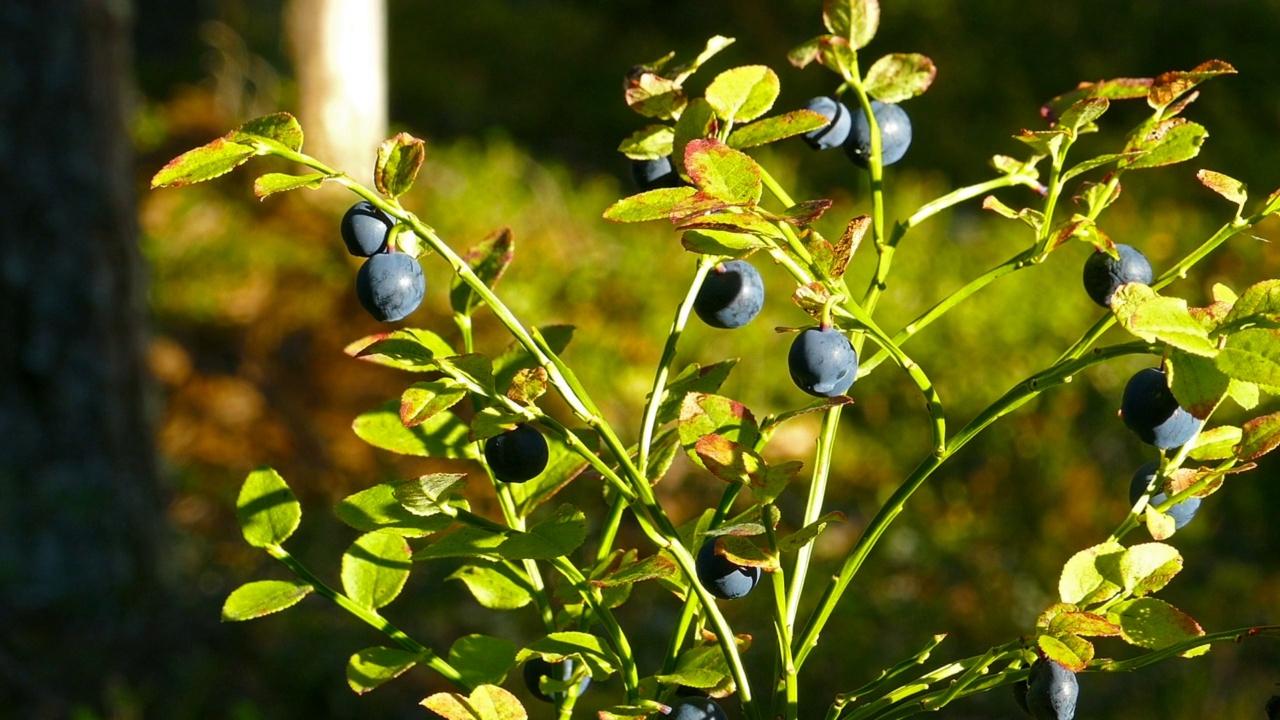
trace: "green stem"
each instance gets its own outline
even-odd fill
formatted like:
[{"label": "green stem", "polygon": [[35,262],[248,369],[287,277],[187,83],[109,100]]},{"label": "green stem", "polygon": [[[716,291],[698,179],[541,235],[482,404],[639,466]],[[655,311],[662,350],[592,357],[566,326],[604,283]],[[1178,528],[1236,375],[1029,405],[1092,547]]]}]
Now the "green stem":
[{"label": "green stem", "polygon": [[[842,406],[837,405],[827,410],[824,414],[817,445],[808,496],[801,527],[806,527],[817,521],[821,514],[834,450],[836,433],[840,419]],[[812,556],[814,543],[810,542],[801,547],[797,552],[785,614],[785,627],[789,637],[793,632],[808,569]]]},{"label": "green stem", "polygon": [[595,619],[600,622],[622,666],[622,675],[628,704],[634,704],[639,698],[639,678],[632,650],[625,634],[609,609],[602,604],[598,590],[589,585],[579,570],[564,556],[549,560],[550,564],[570,583],[586,603],[590,606]]},{"label": "green stem", "polygon": [[914,655],[885,670],[874,680],[855,690],[837,695],[826,716],[826,720],[836,720],[846,706],[869,697],[879,697],[887,685],[906,671],[919,666],[926,662],[935,648],[947,637],[944,633],[934,636],[925,647]]},{"label": "green stem", "polygon": [[[789,606],[784,571],[780,567],[770,574],[774,601],[773,619],[780,663],[780,679],[785,690],[785,720],[798,720],[798,682],[797,671],[792,654],[791,630],[787,620],[788,606]],[[765,529],[767,543],[770,551],[775,558],[779,556],[776,533],[769,511],[771,505],[762,505],[760,509],[760,521]],[[775,691],[774,716],[777,717],[777,696]]]},{"label": "green stem", "polygon": [[373,609],[362,606],[323,582],[281,546],[273,544],[264,548],[268,553],[288,567],[301,579],[307,583],[320,595],[327,598],[352,615],[386,635],[407,651],[419,656],[422,662],[465,692],[470,693],[474,688],[455,668],[428,648],[415,641]]}]

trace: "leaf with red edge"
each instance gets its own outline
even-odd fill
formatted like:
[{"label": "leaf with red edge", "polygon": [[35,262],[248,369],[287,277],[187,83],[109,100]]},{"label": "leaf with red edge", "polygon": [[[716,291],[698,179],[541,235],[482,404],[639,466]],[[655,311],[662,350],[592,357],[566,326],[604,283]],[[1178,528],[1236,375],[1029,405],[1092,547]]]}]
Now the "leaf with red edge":
[{"label": "leaf with red edge", "polygon": [[257,154],[257,150],[250,146],[229,141],[224,138],[219,138],[207,144],[189,151],[173,159],[156,173],[151,180],[151,188],[185,186],[213,179],[227,173],[246,162]]},{"label": "leaf with red edge", "polygon": [[1243,205],[1247,200],[1247,193],[1245,184],[1226,175],[1205,169],[1198,171],[1196,177],[1204,185],[1211,190],[1237,205]]},{"label": "leaf with red edge", "polygon": [[867,72],[864,81],[866,92],[880,101],[886,103],[898,103],[920,95],[927,91],[936,77],[937,69],[932,60],[926,56],[916,53],[892,53],[877,60]]},{"label": "leaf with red edge", "polygon": [[1250,420],[1243,425],[1241,442],[1236,449],[1237,456],[1243,461],[1252,461],[1270,452],[1280,445],[1280,411]]},{"label": "leaf with red edge", "polygon": [[1184,352],[1175,348],[1170,355],[1170,371],[1169,386],[1180,406],[1200,420],[1206,420],[1226,396],[1229,386],[1230,378],[1218,368],[1213,359]]},{"label": "leaf with red edge", "polygon": [[810,110],[801,109],[774,116],[736,127],[726,141],[730,147],[738,149],[761,146],[823,127],[830,121],[824,116]]},{"label": "leaf with red edge", "polygon": [[1082,99],[1097,98],[1106,98],[1110,100],[1145,98],[1153,82],[1152,78],[1117,78],[1093,82],[1082,82],[1073,90],[1051,99],[1040,110],[1041,117],[1054,123],[1064,111]]},{"label": "leaf with red edge", "polygon": [[1175,607],[1157,598],[1145,597],[1136,600],[1119,603],[1112,608],[1110,615],[1122,628],[1125,641],[1139,647],[1158,650],[1205,634],[1203,629],[1194,619]]},{"label": "leaf with red edge", "polygon": [[[512,261],[514,253],[514,241],[511,229],[504,227],[495,232],[467,251],[463,259],[485,285],[491,288],[499,281]],[[470,315],[483,302],[472,288],[455,275],[451,283],[450,296],[451,306],[455,313]]]},{"label": "leaf with red edge", "polygon": [[765,572],[774,572],[780,569],[780,565],[778,557],[767,550],[742,537],[734,536],[728,536],[717,541],[717,552],[731,562],[740,566],[755,567]]},{"label": "leaf with red edge", "polygon": [[425,159],[425,142],[406,133],[400,133],[381,144],[378,150],[374,173],[375,188],[386,196],[395,198],[410,190]]},{"label": "leaf with red edge", "polygon": [[691,140],[685,147],[685,168],[694,184],[707,195],[730,204],[754,206],[759,200],[763,190],[761,171],[755,161],[745,154],[716,139],[704,139]]},{"label": "leaf with red edge", "polygon": [[1166,108],[1199,84],[1220,75],[1237,73],[1235,68],[1228,63],[1218,60],[1208,60],[1190,71],[1173,71],[1163,73],[1155,78],[1147,94],[1148,104],[1153,108],[1159,110]]},{"label": "leaf with red edge", "polygon": [[698,191],[691,187],[679,187],[675,188],[660,188],[644,192],[621,199],[605,210],[603,217],[608,220],[623,223],[638,222],[669,218],[680,204],[694,196]]}]

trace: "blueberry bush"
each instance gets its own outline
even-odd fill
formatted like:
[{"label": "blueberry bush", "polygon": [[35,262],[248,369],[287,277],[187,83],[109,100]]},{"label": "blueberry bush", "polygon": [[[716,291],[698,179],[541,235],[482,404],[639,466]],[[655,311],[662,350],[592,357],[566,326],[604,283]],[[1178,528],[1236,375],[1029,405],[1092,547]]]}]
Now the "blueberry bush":
[{"label": "blueberry bush", "polygon": [[[1023,157],[994,156],[991,179],[943,194],[896,221],[888,216],[886,166],[909,154],[912,134],[906,103],[929,89],[937,70],[926,55],[894,52],[863,62],[880,20],[877,0],[826,0],[821,15],[826,32],[798,45],[786,58],[797,67],[817,65],[833,73],[830,93],[793,110],[778,110],[780,79],[771,67],[747,64],[715,74],[697,96],[686,83],[734,40],[715,36],[696,57],[677,63],[674,53],[628,70],[623,100],[648,123],[620,143],[639,191],[602,210],[610,222],[669,222],[696,269],[675,311],[634,437],[624,438],[563,357],[574,329],[523,322],[496,290],[516,251],[507,229],[460,253],[398,200],[414,184],[426,153],[424,142],[403,132],[380,146],[371,189],[303,152],[303,128],[285,112],[259,118],[175,159],[154,176],[154,188],[213,180],[260,155],[301,165],[306,172],[268,172],[253,183],[257,197],[332,183],[358,195],[336,233],[364,263],[353,284],[361,304],[379,322],[405,321],[424,301],[423,261],[448,266],[453,330],[400,327],[352,342],[345,351],[356,360],[419,375],[399,396],[354,420],[355,434],[383,451],[455,463],[457,470],[378,484],[343,499],[335,514],[359,534],[341,558],[338,585],[330,584],[283,546],[301,523],[301,506],[283,477],[268,467],[251,472],[241,488],[236,511],[246,541],[288,566],[294,579],[249,581],[226,598],[224,620],[249,620],[285,610],[314,592],[388,638],[349,656],[346,675],[353,692],[366,693],[420,665],[455,686],[421,700],[426,709],[450,720],[527,718],[526,702],[551,704],[557,717],[572,718],[581,698],[599,691],[598,717],[889,719],[935,711],[966,697],[1009,685],[1016,705],[1033,718],[1070,719],[1092,673],[1127,672],[1169,658],[1202,656],[1214,643],[1280,635],[1280,625],[1207,631],[1186,611],[1156,596],[1184,567],[1172,538],[1210,497],[1280,444],[1280,412],[1264,413],[1264,398],[1280,387],[1280,279],[1237,288],[1219,281],[1202,308],[1163,290],[1280,208],[1280,191],[1253,203],[1243,184],[1220,172],[1200,169],[1194,177],[1235,211],[1196,248],[1157,275],[1133,238],[1117,244],[1104,229],[1103,213],[1142,172],[1196,159],[1208,131],[1185,115],[1207,80],[1236,71],[1222,60],[1160,75],[1083,83],[1042,106],[1043,126],[1018,132]],[[976,435],[1046,391],[1062,392],[1075,375],[1131,355],[1151,358],[1116,400],[1124,422],[1154,455],[1132,478],[1129,510],[1109,536],[1064,558],[1057,600],[981,655],[929,664],[944,634],[878,674],[853,658],[837,670],[853,689],[820,699],[805,695],[806,664],[868,558],[917,490]],[[907,353],[908,341],[1003,276],[1056,260],[1053,252],[1072,242],[1091,246],[1080,292],[1107,310],[1053,362],[1021,381],[957,429],[929,373]],[[851,521],[825,501],[842,411],[857,399],[856,381],[883,366],[897,369],[927,407],[930,450],[886,498],[836,565],[820,566],[813,550],[820,534]],[[1023,247],[891,333],[875,319],[900,247],[915,227],[965,202],[1024,226]],[[478,605],[493,610],[533,609],[546,632],[526,639],[467,634],[447,648],[427,647],[390,622],[380,610],[398,599],[415,564],[460,560],[458,574]],[[693,314],[715,328],[757,334],[759,344],[790,342],[787,370],[797,386],[794,404],[759,415],[720,391],[731,371],[779,374],[783,368],[724,358],[674,367],[682,335]],[[839,209],[828,199],[797,200],[748,150],[803,143],[819,153],[840,148],[869,180],[871,213],[850,218],[838,238],[823,237],[814,223]],[[720,501],[678,525],[654,491],[681,454],[721,489]],[[641,582],[662,587],[677,619],[662,637],[628,630],[615,614]],[[766,302],[759,269],[793,281],[794,328],[746,327]],[[1080,158],[1071,152],[1080,136],[1101,132],[1111,104],[1143,105],[1149,112],[1101,154]],[[811,461],[775,460],[769,445],[784,424],[811,413],[822,418]],[[757,591],[769,596],[766,639],[736,629],[721,606]],[[489,312],[513,338],[506,348],[477,347],[474,319]],[[599,501],[574,505],[556,498],[570,484],[595,487]],[[500,520],[472,511],[479,483],[496,496]],[[1211,422],[1228,401],[1250,416],[1238,425]],[[867,287],[855,292],[846,273],[856,262],[871,267]],[[646,541],[620,546],[623,522],[635,522]]]}]

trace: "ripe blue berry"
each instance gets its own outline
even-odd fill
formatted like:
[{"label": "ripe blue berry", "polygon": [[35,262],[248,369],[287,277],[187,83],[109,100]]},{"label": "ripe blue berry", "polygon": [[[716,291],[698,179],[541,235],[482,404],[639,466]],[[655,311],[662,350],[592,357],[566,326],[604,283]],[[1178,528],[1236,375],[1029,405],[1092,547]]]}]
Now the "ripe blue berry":
[{"label": "ripe blue berry", "polygon": [[1132,282],[1137,282],[1149,285],[1153,279],[1153,270],[1148,260],[1140,251],[1126,244],[1116,244],[1119,259],[1113,258],[1105,252],[1097,251],[1086,260],[1083,270],[1083,281],[1086,292],[1093,301],[1103,307],[1108,307],[1115,292],[1121,285]]},{"label": "ripe blue berry", "polygon": [[[904,156],[910,145],[912,138],[912,127],[907,113],[898,105],[872,101],[871,106],[876,122],[880,129],[882,150],[881,165],[885,166],[895,163]],[[845,152],[854,163],[863,168],[870,167],[871,145],[870,125],[864,112],[860,110],[853,113],[850,134],[844,145]]]},{"label": "ripe blue berry", "polygon": [[631,173],[636,186],[642,191],[646,191],[659,188],[681,187],[684,183],[675,168],[670,156],[647,160],[633,160],[631,166]]},{"label": "ripe blue berry", "polygon": [[847,106],[832,97],[820,96],[810,99],[803,108],[821,114],[829,121],[826,125],[802,134],[804,139],[814,150],[825,150],[842,146],[848,137],[851,125],[851,114]]},{"label": "ripe blue berry", "polygon": [[793,342],[789,351],[788,362],[791,376],[796,385],[807,393],[815,396],[828,398],[840,396],[847,392],[856,378],[859,360],[856,353],[847,337],[834,327],[821,328],[811,327],[802,331]]},{"label": "ripe blue berry", "polygon": [[512,483],[521,483],[535,478],[545,470],[549,457],[549,452],[546,440],[533,426],[522,425],[514,429],[487,439],[484,446],[485,459],[497,480]]},{"label": "ripe blue berry", "polygon": [[395,322],[407,317],[421,304],[425,291],[425,280],[421,266],[417,260],[410,255],[397,253],[377,253],[367,259],[358,272],[356,283],[357,296],[363,306],[375,319],[385,322]]},{"label": "ripe blue berry", "polygon": [[1032,665],[1028,681],[1026,704],[1032,718],[1036,720],[1070,720],[1074,717],[1079,691],[1077,679],[1075,673],[1054,661],[1042,658]]},{"label": "ripe blue berry", "polygon": [[667,720],[727,720],[727,715],[715,702],[708,698],[690,698],[682,701],[671,707]]},{"label": "ripe blue berry", "polygon": [[368,257],[385,251],[389,232],[395,221],[367,201],[360,201],[351,206],[344,215],[340,224],[340,233],[349,253],[358,257]]},{"label": "ripe blue berry", "polygon": [[[1158,471],[1159,465],[1158,461],[1151,461],[1139,468],[1132,478],[1129,495],[1129,500],[1131,507],[1142,496]],[[1201,497],[1190,497],[1166,510],[1166,514],[1174,518],[1176,531],[1182,529],[1193,519],[1201,504]],[[1150,505],[1160,505],[1168,499],[1167,493],[1160,491],[1152,495],[1149,501]]]},{"label": "ripe blue berry", "polygon": [[706,278],[694,302],[694,311],[705,323],[715,328],[732,329],[744,326],[758,314],[762,307],[764,299],[764,288],[760,275],[751,264],[743,260],[733,260],[717,266]]},{"label": "ripe blue berry", "polygon": [[748,594],[760,580],[761,572],[759,567],[738,565],[716,552],[716,538],[712,537],[705,541],[698,554],[696,561],[696,570],[699,581],[712,595],[721,599],[738,599]]},{"label": "ripe blue berry", "polygon": [[1123,421],[1142,441],[1164,450],[1180,447],[1192,438],[1201,426],[1202,422],[1180,407],[1168,387],[1165,371],[1155,368],[1146,368],[1135,374],[1127,383],[1123,393],[1121,411]]},{"label": "ripe blue berry", "polygon": [[[534,657],[524,664],[523,675],[526,686],[537,699],[549,703],[555,703],[561,700],[565,693],[559,692],[553,692],[549,694],[543,691],[540,686],[542,678],[563,682],[567,681],[572,677],[574,668],[574,661],[571,657],[560,662],[552,663],[540,657]],[[584,692],[590,683],[590,675],[582,679],[578,686],[578,696]]]}]

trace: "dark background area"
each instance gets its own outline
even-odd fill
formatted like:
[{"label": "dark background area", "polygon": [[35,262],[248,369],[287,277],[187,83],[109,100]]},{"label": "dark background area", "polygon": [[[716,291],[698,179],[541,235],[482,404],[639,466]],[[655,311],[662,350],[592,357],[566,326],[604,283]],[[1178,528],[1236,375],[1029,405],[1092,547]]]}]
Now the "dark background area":
[{"label": "dark background area", "polygon": [[[264,463],[277,467],[302,499],[305,520],[289,547],[323,577],[336,582],[339,556],[356,535],[329,512],[336,500],[376,482],[419,474],[434,466],[372,450],[351,435],[350,418],[398,394],[413,379],[347,359],[341,347],[380,328],[365,316],[350,291],[355,267],[337,240],[336,222],[348,199],[318,205],[293,197],[253,200],[248,172],[185,190],[146,191],[147,180],[165,161],[252,116],[295,106],[296,95],[281,17],[283,3],[272,0],[134,1],[133,62],[138,95],[128,128],[136,153],[137,222],[147,269],[150,401],[162,485],[158,548],[164,581],[139,621],[151,624],[144,650],[102,643],[84,675],[95,680],[31,717],[172,718],[427,717],[417,700],[448,687],[421,668],[362,698],[345,687],[345,659],[381,638],[320,599],[250,624],[217,623],[225,595],[243,582],[288,574],[241,539],[232,508],[244,473]],[[599,218],[604,206],[631,191],[617,143],[646,123],[621,102],[623,72],[672,50],[688,58],[714,33],[738,38],[689,83],[694,93],[729,66],[768,63],[782,78],[781,111],[836,88],[828,70],[788,66],[785,51],[822,30],[817,0],[745,0],[734,2],[499,0],[447,3],[389,0],[391,126],[428,140],[428,163],[406,204],[460,249],[509,224],[518,240],[517,262],[500,287],[527,323],[573,322],[580,330],[567,357],[629,440],[674,307],[694,267],[667,227],[610,225]],[[864,67],[884,52],[921,52],[940,67],[931,91],[907,104],[916,138],[906,158],[888,172],[891,217],[901,217],[948,189],[988,179],[991,154],[1024,155],[1015,131],[1040,127],[1039,104],[1085,80],[1155,74],[1221,58],[1241,72],[1207,84],[1187,115],[1210,130],[1199,159],[1134,176],[1102,225],[1116,240],[1140,246],[1160,272],[1230,219],[1230,206],[1195,182],[1194,170],[1208,167],[1247,182],[1258,200],[1280,186],[1280,5],[1266,0],[1019,2],[1012,0],[886,0],[879,34],[862,56]],[[805,718],[819,715],[833,693],[853,689],[943,631],[951,633],[934,660],[962,658],[1031,631],[1035,615],[1054,599],[1060,566],[1075,552],[1102,540],[1124,515],[1129,475],[1151,456],[1114,418],[1121,387],[1145,357],[1099,367],[1002,420],[951,461],[920,491],[857,578],[804,672]],[[1044,265],[1000,281],[913,341],[908,349],[938,384],[956,429],[1015,382],[1050,362],[1100,315],[1078,288],[1082,247],[1065,247]],[[1229,482],[1173,540],[1188,564],[1162,596],[1214,631],[1280,619],[1280,486],[1274,461]],[[1121,676],[1084,675],[1079,718],[1257,718],[1280,677],[1280,647],[1258,640]],[[812,577],[822,577],[927,448],[925,415],[913,387],[887,366],[855,387],[856,404],[846,413],[829,501],[851,521],[825,536]],[[951,290],[1025,246],[1025,228],[968,205],[931,220],[907,238],[880,313],[893,330]],[[787,342],[770,328],[802,324],[783,272],[766,267],[771,303],[750,329],[730,334],[691,327],[680,362],[744,358],[725,390],[763,416],[804,402],[782,371]],[[528,641],[539,635],[533,612],[498,613],[477,607],[447,562],[416,566],[404,594],[386,614],[422,643],[442,649],[469,632]],[[865,179],[837,153],[817,155],[796,142],[757,154],[798,197],[833,197],[831,234],[870,206]],[[1203,304],[1214,281],[1236,288],[1280,275],[1280,256],[1266,243],[1241,236],[1171,291]],[[34,632],[0,641],[0,699],[58,683]],[[679,611],[675,600],[656,586],[640,587],[619,616],[634,638],[663,637]],[[682,461],[660,487],[672,516],[684,520],[718,498],[720,485]],[[757,677],[769,671],[768,600],[759,593],[724,610],[758,645],[748,658]],[[1115,105],[1076,156],[1111,151],[1147,111],[1140,101]],[[428,261],[429,298],[410,324],[450,333],[445,267]],[[999,691],[945,708],[943,719],[1019,717],[1008,693]],[[774,453],[804,459],[817,424],[798,423],[777,439]],[[617,680],[592,688],[582,708],[603,707],[621,695]],[[478,327],[481,348],[496,353],[507,341],[488,317]],[[598,488],[578,482],[565,496],[599,513]],[[1035,196],[1010,190],[1000,197],[1014,208],[1035,203]],[[857,255],[853,277],[865,279],[874,261],[870,253]],[[636,644],[643,673],[662,648]],[[1099,655],[1123,656],[1132,649],[1102,640]],[[64,622],[54,611],[36,617],[35,630]],[[477,512],[495,512],[492,499],[476,494]],[[623,540],[648,547],[630,524]],[[1274,220],[1255,233],[1276,238]],[[1230,406],[1222,423],[1246,417]]]}]

